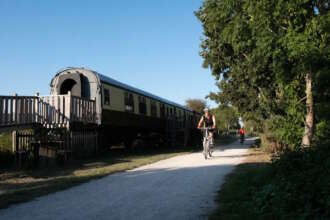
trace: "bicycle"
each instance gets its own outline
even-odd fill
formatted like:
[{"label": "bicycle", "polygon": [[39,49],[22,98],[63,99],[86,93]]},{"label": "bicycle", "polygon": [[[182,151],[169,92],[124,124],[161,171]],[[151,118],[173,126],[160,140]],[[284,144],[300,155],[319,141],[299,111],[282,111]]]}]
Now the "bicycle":
[{"label": "bicycle", "polygon": [[240,134],[240,143],[243,144],[245,139],[245,135],[244,134]]},{"label": "bicycle", "polygon": [[203,128],[198,128],[203,131],[203,155],[206,160],[207,158],[207,156],[212,157],[212,153],[210,147],[211,143],[211,139],[209,135],[210,130],[212,130],[212,128],[210,127],[207,127]]}]

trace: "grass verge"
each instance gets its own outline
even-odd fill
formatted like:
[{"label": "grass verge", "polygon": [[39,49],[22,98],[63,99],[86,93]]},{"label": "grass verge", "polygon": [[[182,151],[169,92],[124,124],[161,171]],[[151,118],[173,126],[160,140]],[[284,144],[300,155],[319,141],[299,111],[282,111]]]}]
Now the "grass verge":
[{"label": "grass verge", "polygon": [[271,178],[269,170],[270,162],[270,156],[257,148],[250,148],[249,151],[249,155],[243,163],[237,166],[233,172],[227,176],[224,183],[219,191],[216,199],[218,206],[214,212],[210,215],[209,219],[224,219],[228,220],[235,219],[259,219],[252,210],[251,203],[253,193],[258,190],[258,188],[263,186]]},{"label": "grass verge", "polygon": [[329,142],[325,141],[316,144],[315,146],[308,148],[299,148],[292,150],[287,150],[273,156],[271,164],[263,151],[255,149],[251,149],[253,157],[249,157],[245,162],[237,167],[227,178],[217,196],[218,206],[216,210],[210,217],[210,219],[311,219],[330,219],[330,157]]}]

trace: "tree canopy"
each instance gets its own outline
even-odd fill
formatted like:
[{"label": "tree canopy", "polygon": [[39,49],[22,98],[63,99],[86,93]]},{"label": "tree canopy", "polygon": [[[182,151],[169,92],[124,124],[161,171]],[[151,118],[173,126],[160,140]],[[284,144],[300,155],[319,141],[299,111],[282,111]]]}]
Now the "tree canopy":
[{"label": "tree canopy", "polygon": [[228,133],[233,130],[237,130],[239,127],[238,120],[239,122],[239,115],[237,111],[234,107],[225,105],[220,105],[219,107],[212,109],[212,112],[215,116],[216,120],[217,130],[221,133]]},{"label": "tree canopy", "polygon": [[210,98],[222,104],[230,104],[236,107],[246,120],[252,120],[265,124],[270,123],[269,127],[273,127],[280,141],[284,144],[293,144],[304,143],[310,146],[314,126],[314,114],[318,124],[327,119],[320,112],[326,108],[325,104],[329,98],[329,88],[324,87],[324,83],[329,81],[330,52],[329,48],[330,38],[330,25],[329,2],[325,0],[315,1],[301,0],[289,1],[277,0],[243,1],[225,0],[205,0],[201,8],[195,13],[203,25],[204,35],[201,45],[202,49],[200,53],[204,60],[203,67],[210,68],[217,81],[219,92],[210,94]]},{"label": "tree canopy", "polygon": [[194,111],[201,113],[203,110],[207,105],[205,100],[201,99],[187,99],[186,102],[186,106],[193,110]]}]

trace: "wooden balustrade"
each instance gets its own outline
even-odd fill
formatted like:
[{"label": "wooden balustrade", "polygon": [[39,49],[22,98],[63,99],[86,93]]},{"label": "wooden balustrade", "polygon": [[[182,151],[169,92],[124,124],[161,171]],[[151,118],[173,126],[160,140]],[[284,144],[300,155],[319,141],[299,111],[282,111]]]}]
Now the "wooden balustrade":
[{"label": "wooden balustrade", "polygon": [[34,123],[36,117],[36,113],[37,113],[35,109],[36,103],[38,102],[38,98],[33,96],[0,96],[0,126],[5,126],[19,124],[27,124]]},{"label": "wooden balustrade", "polygon": [[34,124],[41,124],[47,127],[68,127],[72,123],[78,122],[85,123],[96,123],[96,101],[73,96],[69,95],[36,96],[0,96],[0,127],[25,125]]}]

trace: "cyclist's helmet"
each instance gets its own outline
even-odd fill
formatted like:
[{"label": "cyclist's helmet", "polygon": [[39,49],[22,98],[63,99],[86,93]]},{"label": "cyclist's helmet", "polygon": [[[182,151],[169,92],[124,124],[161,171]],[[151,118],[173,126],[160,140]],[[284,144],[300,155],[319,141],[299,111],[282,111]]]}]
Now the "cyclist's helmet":
[{"label": "cyclist's helmet", "polygon": [[209,110],[210,109],[206,107],[202,110],[205,112],[208,112]]}]

